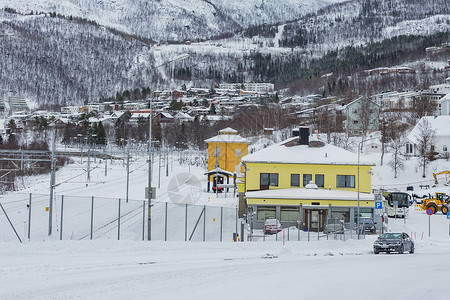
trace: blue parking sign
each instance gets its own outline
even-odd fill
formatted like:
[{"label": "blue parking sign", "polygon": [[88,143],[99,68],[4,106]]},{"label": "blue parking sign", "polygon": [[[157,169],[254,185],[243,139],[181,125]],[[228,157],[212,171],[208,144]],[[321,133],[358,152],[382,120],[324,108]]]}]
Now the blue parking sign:
[{"label": "blue parking sign", "polygon": [[450,212],[447,212],[447,219],[450,219]]},{"label": "blue parking sign", "polygon": [[377,201],[376,203],[375,201],[375,208],[378,209],[382,209],[382,202],[381,201]]}]

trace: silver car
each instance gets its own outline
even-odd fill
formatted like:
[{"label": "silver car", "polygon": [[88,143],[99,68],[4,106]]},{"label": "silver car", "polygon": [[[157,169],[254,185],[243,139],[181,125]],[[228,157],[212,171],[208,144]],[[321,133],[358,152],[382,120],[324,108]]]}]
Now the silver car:
[{"label": "silver car", "polygon": [[334,218],[329,218],[331,219],[327,219],[326,222],[324,230],[324,234],[328,234],[335,233],[341,234],[344,233],[345,228],[344,226],[344,222],[342,219]]},{"label": "silver car", "polygon": [[374,243],[373,248],[374,254],[379,254],[380,252],[384,252],[388,253],[393,252],[397,252],[402,255],[405,251],[409,251],[410,254],[414,253],[414,241],[410,238],[408,234],[403,232],[404,233],[386,233],[381,235]]}]

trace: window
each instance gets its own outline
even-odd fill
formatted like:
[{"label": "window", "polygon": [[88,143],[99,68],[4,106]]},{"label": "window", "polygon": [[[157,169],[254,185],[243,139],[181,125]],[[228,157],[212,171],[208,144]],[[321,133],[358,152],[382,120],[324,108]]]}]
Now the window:
[{"label": "window", "polygon": [[358,124],[358,120],[353,120],[353,124]]},{"label": "window", "polygon": [[355,186],[355,176],[353,175],[337,175],[337,187],[340,188],[354,188]]},{"label": "window", "polygon": [[334,206],[331,210],[331,217],[344,220],[346,223],[350,222],[350,208],[334,208]]},{"label": "window", "polygon": [[303,187],[305,187],[311,180],[312,182],[312,174],[303,174]]},{"label": "window", "polygon": [[411,144],[406,144],[406,153],[412,154],[413,152],[413,145]]},{"label": "window", "polygon": [[358,113],[357,109],[354,109],[353,113],[356,114]]},{"label": "window", "polygon": [[241,149],[235,149],[235,155],[236,157],[240,157],[241,155]]},{"label": "window", "polygon": [[447,145],[443,145],[443,151],[445,152],[449,151],[447,149]]},{"label": "window", "polygon": [[315,177],[315,184],[319,187],[324,187],[324,175],[322,174],[316,174]]},{"label": "window", "polygon": [[281,215],[280,216],[281,221],[283,222],[290,221],[291,223],[295,223],[298,221],[299,215],[299,207],[285,207],[281,206],[280,211]]},{"label": "window", "polygon": [[261,173],[260,176],[260,185],[265,186],[278,186],[278,173]]},{"label": "window", "polygon": [[[372,208],[360,208],[360,218],[364,217],[368,218],[372,218],[374,217]],[[358,222],[357,217],[357,209],[354,209],[354,222],[356,223]]]},{"label": "window", "polygon": [[291,174],[291,187],[299,187],[300,185],[300,174]]},{"label": "window", "polygon": [[272,218],[276,218],[276,207],[274,206],[258,206],[257,209],[257,219],[260,221],[264,221],[265,219]]}]

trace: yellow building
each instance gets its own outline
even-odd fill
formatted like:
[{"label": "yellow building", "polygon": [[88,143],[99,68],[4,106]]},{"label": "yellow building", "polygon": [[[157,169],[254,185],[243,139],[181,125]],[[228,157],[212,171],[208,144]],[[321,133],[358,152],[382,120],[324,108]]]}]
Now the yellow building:
[{"label": "yellow building", "polygon": [[374,196],[371,192],[371,168],[374,164],[364,159],[360,159],[358,177],[358,160],[356,154],[338,147],[318,141],[309,141],[309,129],[306,128],[307,132],[291,138],[285,141],[241,158],[246,171],[243,178],[240,178],[239,191],[241,195],[245,194],[247,206],[257,215],[255,227],[261,227],[266,218],[278,218],[282,223],[287,221],[288,215],[292,216],[292,221],[297,220],[303,228],[308,225],[308,218],[313,218],[320,231],[322,230],[327,218],[336,217],[344,220],[348,226],[354,226],[356,220],[350,216],[356,216],[359,197],[360,216],[374,217]]},{"label": "yellow building", "polygon": [[228,127],[219,131],[218,135],[204,141],[208,144],[208,171],[218,168],[233,173],[235,172],[236,168],[240,163],[243,156],[247,155],[248,151],[248,145],[250,141],[240,136],[236,130]]}]

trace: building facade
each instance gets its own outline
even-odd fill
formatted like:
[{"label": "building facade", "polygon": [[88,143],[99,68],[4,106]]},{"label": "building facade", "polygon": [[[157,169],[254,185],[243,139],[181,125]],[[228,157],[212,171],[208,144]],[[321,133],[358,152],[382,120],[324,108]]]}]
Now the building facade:
[{"label": "building facade", "polygon": [[309,141],[309,131],[305,134],[300,133],[298,137],[293,137],[283,142],[243,157],[242,161],[246,171],[239,187],[239,194],[245,194],[248,210],[254,212],[257,217],[253,219],[253,228],[262,228],[266,218],[277,218],[282,222],[283,226],[287,226],[287,221],[298,222],[301,229],[322,230],[327,218],[332,217],[342,218],[348,227],[354,226],[357,213],[358,201],[361,216],[375,217],[374,210],[374,197],[371,193],[371,168],[375,164],[365,160],[360,160],[358,165],[357,155],[346,150],[318,141]]},{"label": "building facade", "polygon": [[361,97],[346,105],[346,126],[348,135],[353,136],[358,136],[363,135],[364,131],[367,134],[379,130],[379,120],[380,106],[372,101],[365,97]]}]

